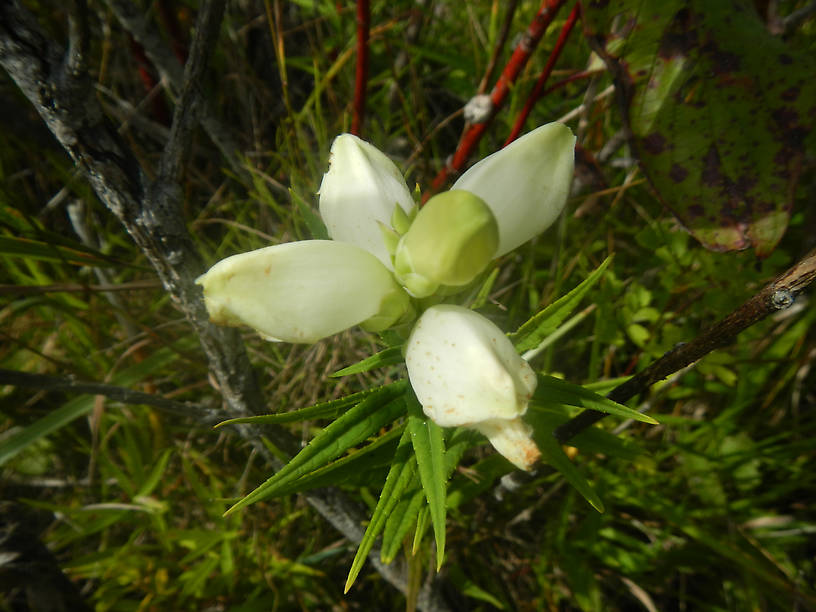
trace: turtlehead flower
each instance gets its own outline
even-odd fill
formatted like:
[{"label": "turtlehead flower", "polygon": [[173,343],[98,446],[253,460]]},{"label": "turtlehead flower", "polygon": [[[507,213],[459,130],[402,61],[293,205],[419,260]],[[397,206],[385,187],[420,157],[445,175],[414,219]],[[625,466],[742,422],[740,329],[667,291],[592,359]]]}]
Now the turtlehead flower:
[{"label": "turtlehead flower", "polygon": [[451,189],[469,191],[485,201],[497,219],[499,230],[499,245],[495,256],[500,256],[516,248],[547,229],[557,218],[565,205],[574,172],[574,149],[576,138],[568,127],[559,123],[550,123],[533,130],[501,150],[476,163],[455,182]]},{"label": "turtlehead flower", "polygon": [[230,325],[249,325],[271,340],[310,343],[358,324],[376,332],[413,317],[413,306],[406,289],[416,297],[427,297],[439,291],[466,285],[485,269],[491,259],[522,244],[547,228],[563,209],[572,175],[574,138],[568,127],[556,123],[542,126],[473,166],[455,183],[453,190],[433,197],[419,213],[399,169],[375,147],[348,133],[337,137],[332,145],[330,166],[319,188],[319,209],[332,241],[312,240],[273,246],[224,259],[196,281],[204,288],[205,303],[214,322]]},{"label": "turtlehead flower", "polygon": [[248,325],[270,340],[300,343],[312,343],[358,324],[372,331],[387,329],[411,309],[409,297],[379,260],[367,251],[346,243],[321,240],[311,240],[276,245],[229,257],[219,262],[196,281],[203,289],[206,307],[213,322],[226,325]]},{"label": "turtlehead flower", "polygon": [[469,309],[452,305],[437,305],[426,310],[415,324],[407,344],[405,359],[411,385],[426,415],[442,427],[464,426],[475,429],[487,437],[496,450],[521,469],[528,471],[541,455],[531,436],[532,430],[521,418],[537,385],[536,375],[527,362],[519,356],[507,336],[489,320]]}]

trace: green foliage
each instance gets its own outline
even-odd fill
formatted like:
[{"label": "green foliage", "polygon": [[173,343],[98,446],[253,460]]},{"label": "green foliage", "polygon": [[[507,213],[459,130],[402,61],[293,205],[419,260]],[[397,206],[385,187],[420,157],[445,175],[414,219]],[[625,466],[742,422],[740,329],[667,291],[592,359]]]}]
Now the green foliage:
[{"label": "green foliage", "polygon": [[[816,85],[810,77],[816,68],[811,55],[771,34],[752,4],[744,0],[644,3],[638,1],[620,0],[591,7],[586,13],[590,33],[598,42],[597,50],[614,69],[618,87],[628,92],[627,113],[643,168],[661,198],[703,244],[718,251],[753,247],[762,257],[771,253],[786,229],[803,157],[814,152],[813,117],[816,106]],[[623,32],[613,24],[627,24]]]}]

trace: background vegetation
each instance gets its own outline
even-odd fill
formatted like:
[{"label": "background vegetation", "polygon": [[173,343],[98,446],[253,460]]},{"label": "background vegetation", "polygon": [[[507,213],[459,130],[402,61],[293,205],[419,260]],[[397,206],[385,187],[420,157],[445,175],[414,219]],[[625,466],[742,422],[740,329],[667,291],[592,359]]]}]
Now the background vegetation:
[{"label": "background vegetation", "polygon": [[[508,470],[486,445],[470,451],[450,483],[447,556],[439,585],[450,609],[591,610],[789,610],[816,607],[814,545],[816,358],[815,312],[804,293],[794,306],[747,329],[734,344],[712,354],[629,403],[659,418],[659,427],[607,419],[599,426],[617,434],[621,444],[569,451],[606,504],[600,515],[549,467],[499,480]],[[257,504],[223,519],[225,507],[269,476],[269,469],[246,440],[206,420],[94,395],[8,385],[0,387],[0,496],[23,504],[65,572],[97,610],[182,610],[399,609],[406,598],[368,564],[348,595],[341,592],[356,548],[297,496]],[[552,83],[589,69],[600,69],[545,96],[534,106],[526,128],[562,118],[578,133],[580,146],[573,195],[559,224],[538,240],[505,257],[484,312],[508,331],[585,278],[611,252],[615,262],[584,303],[595,307],[580,324],[536,358],[536,368],[578,384],[631,375],[727,314],[815,245],[813,154],[806,155],[788,229],[775,251],[760,260],[753,251],[713,252],[701,247],[657,200],[621,137],[622,113],[609,89],[613,78],[591,54],[578,24],[556,66]],[[107,383],[218,411],[223,403],[192,329],[120,223],[102,204],[10,78],[0,79],[0,301],[0,368]],[[207,263],[260,246],[312,237],[308,221],[334,136],[350,129],[353,116],[356,20],[352,2],[245,0],[228,5],[204,83],[205,98],[238,147],[229,159],[197,131],[182,185],[183,217]],[[460,142],[463,106],[476,92],[498,47],[498,72],[539,7],[534,2],[405,2],[372,2],[366,113],[361,135],[388,153],[424,191]],[[143,50],[105,1],[88,1],[88,62],[98,99],[147,174],[156,173],[176,101]],[[247,332],[243,335],[269,412],[284,412],[404,377],[402,365],[338,379],[328,375],[378,351],[376,338],[355,329],[311,346],[272,345]],[[478,146],[476,159],[500,148],[573,7],[564,5]],[[199,4],[156,1],[138,5],[167,46],[184,58]],[[46,31],[65,44],[69,7],[26,2]],[[428,540],[409,564],[409,601],[431,570],[432,544]],[[769,29],[808,3],[782,1],[756,4]],[[371,513],[382,483],[350,483],[346,491]],[[786,40],[801,52],[814,48],[814,22],[803,21]],[[6,575],[4,610],[25,610],[25,589]],[[325,423],[317,421],[291,427],[305,443]],[[509,15],[508,43],[501,44],[503,24]]]}]

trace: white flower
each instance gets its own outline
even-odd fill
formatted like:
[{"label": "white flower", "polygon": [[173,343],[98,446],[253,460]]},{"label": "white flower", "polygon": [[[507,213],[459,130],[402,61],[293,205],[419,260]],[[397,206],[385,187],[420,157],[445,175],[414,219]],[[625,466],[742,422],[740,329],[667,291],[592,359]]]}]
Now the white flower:
[{"label": "white flower", "polygon": [[272,246],[229,257],[219,262],[195,281],[203,287],[205,303],[212,322],[228,325],[248,325],[270,340],[300,343],[311,343],[361,323],[372,331],[379,331],[392,325],[411,308],[407,294],[395,281],[392,274],[369,252],[348,243],[320,240],[310,240]]},{"label": "white flower", "polygon": [[402,175],[394,163],[374,146],[350,134],[343,134],[335,138],[331,148],[329,169],[324,176],[319,191],[319,210],[330,237],[334,240],[352,243],[374,254],[387,268],[392,269],[391,256],[383,239],[382,226],[390,227],[392,215],[397,204],[407,214],[414,206],[413,199]]},{"label": "white flower", "polygon": [[392,276],[396,251],[399,281],[419,298],[431,295],[440,288],[465,286],[485,268],[491,259],[534,237],[555,219],[564,205],[572,174],[574,137],[566,126],[552,124],[539,128],[472,167],[457,182],[454,189],[431,200],[426,212],[417,213],[411,194],[396,166],[375,147],[348,133],[337,137],[332,146],[330,167],[320,184],[319,210],[333,241],[305,241],[274,246],[225,259],[196,281],[203,286],[206,306],[214,322],[231,325],[247,324],[271,340],[311,343],[357,324],[376,332],[413,317],[411,298]]},{"label": "white flower", "polygon": [[451,305],[437,305],[426,310],[415,325],[408,341],[405,358],[411,385],[426,415],[442,427],[464,426],[474,428],[487,437],[496,450],[521,469],[529,470],[541,454],[531,438],[532,430],[521,418],[537,385],[536,375],[528,363],[519,356],[507,336],[489,320],[469,309]]},{"label": "white flower", "polygon": [[470,191],[484,200],[490,208],[498,221],[500,239],[496,256],[502,255],[514,249],[545,230],[555,221],[565,205],[574,172],[574,147],[576,139],[568,127],[559,123],[550,123],[533,130],[501,150],[481,160],[465,172],[451,188]]}]

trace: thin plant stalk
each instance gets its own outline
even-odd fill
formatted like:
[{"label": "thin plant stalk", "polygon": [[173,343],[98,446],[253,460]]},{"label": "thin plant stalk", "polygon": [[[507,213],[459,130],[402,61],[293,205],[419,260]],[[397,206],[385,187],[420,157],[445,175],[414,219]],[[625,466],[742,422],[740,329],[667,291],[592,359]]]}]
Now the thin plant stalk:
[{"label": "thin plant stalk", "polygon": [[530,25],[517,46],[490,94],[491,112],[483,122],[473,124],[467,127],[449,164],[442,168],[432,182],[431,191],[438,191],[452,175],[460,172],[469,159],[496,113],[506,99],[512,86],[527,63],[539,41],[563,4],[566,0],[544,0]]},{"label": "thin plant stalk", "polygon": [[355,87],[351,133],[360,137],[362,131],[365,117],[368,73],[368,45],[370,30],[370,11],[369,0],[357,0],[357,56],[355,76]]},{"label": "thin plant stalk", "polygon": [[519,114],[509,136],[503,146],[507,146],[517,138],[521,132],[526,121],[534,105],[543,95],[544,87],[551,74],[554,67],[561,54],[568,39],[580,14],[580,5],[576,4],[573,8],[569,16],[560,33],[554,48],[549,57],[548,60],[523,108]]}]

